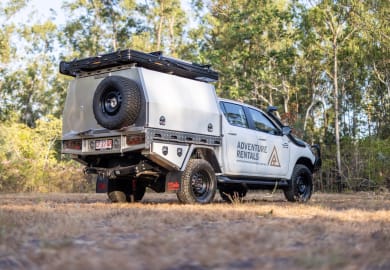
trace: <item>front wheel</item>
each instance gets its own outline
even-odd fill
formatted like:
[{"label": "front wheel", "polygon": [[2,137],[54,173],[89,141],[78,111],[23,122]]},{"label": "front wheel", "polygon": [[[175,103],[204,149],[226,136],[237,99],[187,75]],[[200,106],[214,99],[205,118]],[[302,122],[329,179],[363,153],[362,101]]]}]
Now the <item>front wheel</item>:
[{"label": "front wheel", "polygon": [[180,190],[177,194],[179,201],[183,203],[195,203],[204,204],[212,202],[214,198],[216,191],[217,187],[217,183],[214,171],[212,167],[207,161],[200,159],[190,159],[185,169],[181,178],[181,186]]},{"label": "front wheel", "polygon": [[288,188],[284,189],[284,194],[287,200],[291,202],[307,202],[310,198],[312,194],[313,188],[312,177],[312,173],[306,166],[301,164],[297,164],[294,168],[293,174],[292,175],[290,184]]}]

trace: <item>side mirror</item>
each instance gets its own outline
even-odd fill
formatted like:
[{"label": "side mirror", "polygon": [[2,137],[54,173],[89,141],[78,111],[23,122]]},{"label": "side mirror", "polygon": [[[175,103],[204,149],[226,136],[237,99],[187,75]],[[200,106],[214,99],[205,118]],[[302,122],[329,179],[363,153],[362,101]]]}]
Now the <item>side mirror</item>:
[{"label": "side mirror", "polygon": [[288,126],[283,126],[282,129],[282,134],[285,135],[290,135],[292,131],[292,129]]},{"label": "side mirror", "polygon": [[275,106],[268,106],[267,109],[267,113],[272,113],[276,111],[277,111],[277,107]]}]

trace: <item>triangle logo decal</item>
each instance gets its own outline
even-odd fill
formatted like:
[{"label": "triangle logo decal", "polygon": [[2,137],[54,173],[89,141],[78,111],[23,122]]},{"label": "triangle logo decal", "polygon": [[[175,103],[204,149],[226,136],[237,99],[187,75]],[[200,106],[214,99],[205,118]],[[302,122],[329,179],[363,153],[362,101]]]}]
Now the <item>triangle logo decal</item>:
[{"label": "triangle logo decal", "polygon": [[273,149],[270,157],[268,163],[269,166],[280,167],[280,163],[277,152],[275,145]]}]

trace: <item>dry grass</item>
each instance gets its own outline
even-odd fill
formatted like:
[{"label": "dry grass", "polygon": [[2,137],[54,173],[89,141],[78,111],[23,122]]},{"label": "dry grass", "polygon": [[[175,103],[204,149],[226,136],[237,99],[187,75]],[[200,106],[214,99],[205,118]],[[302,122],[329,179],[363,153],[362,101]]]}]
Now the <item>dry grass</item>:
[{"label": "dry grass", "polygon": [[390,269],[390,195],[366,193],[344,195],[334,194],[315,194],[309,204],[294,204],[285,202],[281,194],[276,194],[271,197],[264,193],[251,193],[241,204],[227,204],[219,201],[209,206],[179,205],[174,195],[147,193],[143,203],[129,204],[111,204],[106,201],[106,196],[97,194],[0,194],[0,269],[164,269],[168,270],[187,269]]}]

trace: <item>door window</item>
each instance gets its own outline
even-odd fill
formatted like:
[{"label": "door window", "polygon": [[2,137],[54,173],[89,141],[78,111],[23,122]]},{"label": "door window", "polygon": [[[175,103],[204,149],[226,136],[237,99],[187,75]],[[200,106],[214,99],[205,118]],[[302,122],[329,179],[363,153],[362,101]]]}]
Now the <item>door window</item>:
[{"label": "door window", "polygon": [[231,125],[241,127],[247,128],[248,126],[247,120],[245,114],[244,109],[241,105],[237,105],[237,104],[223,102],[221,105],[222,109],[227,120]]},{"label": "door window", "polygon": [[253,120],[255,130],[264,132],[275,135],[280,133],[278,131],[278,130],[274,124],[261,112],[250,108],[249,110],[252,118]]}]

